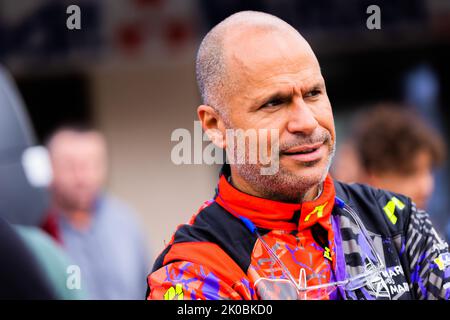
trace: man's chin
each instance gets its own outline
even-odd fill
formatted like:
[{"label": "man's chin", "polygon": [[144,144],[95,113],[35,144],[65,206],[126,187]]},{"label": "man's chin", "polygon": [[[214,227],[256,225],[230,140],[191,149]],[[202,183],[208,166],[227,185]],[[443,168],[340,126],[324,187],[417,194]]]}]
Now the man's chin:
[{"label": "man's chin", "polygon": [[322,167],[318,166],[316,167],[312,167],[296,168],[296,170],[286,170],[286,168],[280,168],[280,171],[272,178],[268,178],[266,185],[271,187],[270,193],[274,196],[274,200],[276,200],[295,203],[310,200],[315,197],[315,193],[311,198],[309,195],[310,191],[324,181],[326,174],[326,170]]},{"label": "man's chin", "polygon": [[328,168],[327,164],[323,161],[319,161],[314,163],[295,163],[295,165],[283,166],[281,163],[280,171],[285,175],[290,176],[292,180],[297,181],[302,181],[303,185],[308,185],[311,187],[320,183],[324,181],[328,173]]},{"label": "man's chin", "polygon": [[89,199],[81,198],[77,198],[75,199],[71,199],[68,201],[66,201],[66,207],[72,211],[90,211],[94,202],[94,200],[90,198]]},{"label": "man's chin", "polygon": [[280,170],[285,172],[289,172],[293,175],[299,177],[310,175],[315,175],[319,174],[321,177],[328,169],[328,165],[327,167],[326,159],[322,158],[317,160],[307,162],[301,161],[297,161],[290,159],[285,159],[281,158],[280,161]]}]

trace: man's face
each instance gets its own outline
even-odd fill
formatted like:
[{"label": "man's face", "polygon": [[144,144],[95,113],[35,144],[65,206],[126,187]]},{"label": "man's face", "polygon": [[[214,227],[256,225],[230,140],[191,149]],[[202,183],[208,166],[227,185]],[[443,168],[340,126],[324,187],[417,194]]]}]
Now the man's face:
[{"label": "man's face", "polygon": [[105,156],[105,147],[101,138],[94,133],[78,133],[64,132],[55,137],[50,149],[50,154],[52,163],[53,175],[52,188],[56,201],[67,210],[78,210],[89,211],[104,181],[106,171]]},{"label": "man's face", "polygon": [[331,106],[326,93],[325,85],[317,59],[305,40],[292,32],[269,32],[255,31],[255,33],[238,33],[230,39],[227,53],[229,78],[233,79],[233,93],[228,96],[226,103],[228,114],[228,127],[245,129],[279,129],[279,172],[271,176],[260,176],[260,165],[256,164],[235,165],[234,168],[242,178],[256,190],[266,196],[285,201],[297,201],[302,199],[300,194],[323,181],[328,171],[332,156],[334,152],[335,136],[334,124]]}]

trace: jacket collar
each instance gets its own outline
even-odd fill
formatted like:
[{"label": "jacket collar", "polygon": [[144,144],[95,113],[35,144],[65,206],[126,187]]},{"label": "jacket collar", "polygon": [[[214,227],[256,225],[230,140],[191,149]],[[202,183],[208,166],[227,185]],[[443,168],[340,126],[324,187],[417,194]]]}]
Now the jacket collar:
[{"label": "jacket collar", "polygon": [[333,180],[328,174],[323,184],[323,189],[321,195],[313,201],[308,201],[301,203],[286,203],[258,197],[250,195],[240,191],[230,184],[228,180],[229,174],[229,169],[226,164],[222,170],[219,181],[215,201],[230,213],[237,217],[244,217],[252,221],[257,227],[265,229],[280,229],[289,231],[306,229],[319,222],[326,229],[330,229],[330,218],[332,210],[334,206],[335,192]]}]

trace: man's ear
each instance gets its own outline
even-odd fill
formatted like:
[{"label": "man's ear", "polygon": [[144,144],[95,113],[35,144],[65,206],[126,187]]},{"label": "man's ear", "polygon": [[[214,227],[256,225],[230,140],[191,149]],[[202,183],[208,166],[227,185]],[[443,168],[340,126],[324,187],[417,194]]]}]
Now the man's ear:
[{"label": "man's ear", "polygon": [[226,145],[225,140],[225,126],[221,117],[218,113],[213,107],[206,105],[200,105],[197,109],[197,113],[203,129],[208,136],[214,144],[220,148],[225,148]]}]

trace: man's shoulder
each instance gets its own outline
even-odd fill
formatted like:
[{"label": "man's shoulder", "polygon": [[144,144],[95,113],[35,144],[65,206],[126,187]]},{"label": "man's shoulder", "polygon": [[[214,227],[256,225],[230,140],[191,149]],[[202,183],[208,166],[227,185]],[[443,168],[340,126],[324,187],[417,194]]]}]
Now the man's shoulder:
[{"label": "man's shoulder", "polygon": [[140,233],[141,231],[139,217],[136,211],[124,201],[114,196],[109,194],[104,193],[98,198],[97,209],[97,213],[102,214],[100,219],[105,220],[110,224],[120,225],[122,230],[129,229],[130,232],[136,232],[138,229]]},{"label": "man's shoulder", "polygon": [[114,195],[107,193],[102,193],[102,194],[98,196],[97,202],[98,208],[111,210],[128,213],[129,212],[133,212],[133,211],[129,205],[123,200],[119,198]]},{"label": "man's shoulder", "polygon": [[132,220],[136,219],[137,214],[135,210],[127,203],[123,200],[111,194],[103,193],[98,197],[97,202],[97,210],[103,211],[108,213],[108,215],[113,215],[119,218],[128,218],[131,216]]},{"label": "man's shoulder", "polygon": [[179,226],[174,235],[172,243],[193,242],[208,242],[215,243],[222,247],[226,247],[251,238],[251,234],[242,222],[224,209],[215,201],[211,200],[202,206],[198,211],[191,219],[189,223]]},{"label": "man's shoulder", "polygon": [[159,257],[154,266],[154,271],[162,266],[165,256],[175,247],[182,245],[185,247],[196,248],[212,244],[216,245],[235,261],[243,269],[249,262],[249,256],[255,240],[254,237],[241,221],[229,213],[216,202],[212,200],[204,204],[192,218],[188,223],[180,225],[174,233],[171,241]]},{"label": "man's shoulder", "polygon": [[376,233],[380,233],[386,236],[393,236],[399,234],[404,233],[410,218],[412,204],[411,199],[403,195],[386,190],[376,188],[365,184],[355,183],[351,184],[335,181],[336,195],[349,205],[354,208],[360,217],[368,226],[368,229]]}]

